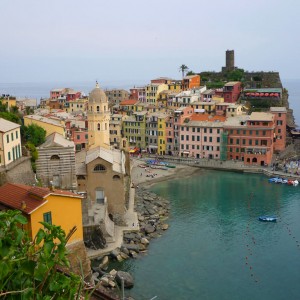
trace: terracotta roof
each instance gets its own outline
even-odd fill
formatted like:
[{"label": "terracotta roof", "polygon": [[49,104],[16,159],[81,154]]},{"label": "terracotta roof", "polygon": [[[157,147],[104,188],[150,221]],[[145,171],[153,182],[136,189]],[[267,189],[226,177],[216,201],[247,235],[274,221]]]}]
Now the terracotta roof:
[{"label": "terracotta roof", "polygon": [[219,120],[217,121],[223,122],[227,119],[226,118],[225,116],[212,116],[208,114],[194,114],[189,118],[193,121],[209,121],[213,122]]},{"label": "terracotta roof", "polygon": [[[0,187],[0,203],[7,207],[20,210],[26,214],[30,214],[34,211],[49,201],[45,198],[50,195],[55,195],[70,196],[78,198],[83,198],[79,195],[67,191],[57,190],[51,191],[49,188],[35,187],[19,184],[7,183]],[[26,204],[23,207],[22,204]]]},{"label": "terracotta roof", "polygon": [[128,99],[130,100],[123,100],[122,103],[121,101],[119,105],[133,105],[137,103],[139,101],[137,100],[136,100],[132,99],[134,100]]}]

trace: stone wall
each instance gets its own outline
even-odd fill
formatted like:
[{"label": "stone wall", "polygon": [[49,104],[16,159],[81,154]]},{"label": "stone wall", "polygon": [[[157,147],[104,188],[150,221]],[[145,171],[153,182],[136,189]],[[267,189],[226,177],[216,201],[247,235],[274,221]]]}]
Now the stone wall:
[{"label": "stone wall", "polygon": [[8,165],[6,168],[1,168],[0,171],[0,186],[8,182],[16,183],[17,184],[32,185],[36,183],[35,179],[35,175],[33,171],[32,170],[31,164],[30,157],[21,157],[21,158]]},{"label": "stone wall", "polygon": [[83,241],[78,242],[67,245],[68,252],[69,250],[68,258],[70,262],[70,271],[78,275],[83,276],[86,282],[90,282],[91,280],[91,264],[90,260],[87,255],[86,249]]}]

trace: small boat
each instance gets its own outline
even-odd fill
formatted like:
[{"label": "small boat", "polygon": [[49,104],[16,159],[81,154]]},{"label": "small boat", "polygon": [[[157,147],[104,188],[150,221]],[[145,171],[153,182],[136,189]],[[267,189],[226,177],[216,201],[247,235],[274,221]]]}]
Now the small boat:
[{"label": "small boat", "polygon": [[265,222],[275,222],[277,221],[277,217],[273,216],[261,216],[257,219],[260,221]]},{"label": "small boat", "polygon": [[299,181],[298,180],[294,180],[293,182],[293,186],[297,186],[299,183]]},{"label": "small boat", "polygon": [[268,179],[269,182],[273,183],[274,182],[275,183],[281,178],[277,177],[272,178]]}]

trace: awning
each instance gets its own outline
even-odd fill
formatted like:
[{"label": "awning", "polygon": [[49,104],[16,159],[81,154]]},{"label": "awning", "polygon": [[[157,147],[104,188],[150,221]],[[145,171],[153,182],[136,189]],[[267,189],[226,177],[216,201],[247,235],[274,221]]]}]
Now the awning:
[{"label": "awning", "polygon": [[189,151],[183,151],[183,154],[189,154]]}]

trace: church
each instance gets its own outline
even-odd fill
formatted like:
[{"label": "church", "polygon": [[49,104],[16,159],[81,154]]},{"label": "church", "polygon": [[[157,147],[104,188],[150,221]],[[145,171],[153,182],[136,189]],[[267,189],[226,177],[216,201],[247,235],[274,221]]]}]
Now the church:
[{"label": "church", "polygon": [[129,193],[130,169],[130,163],[126,140],[125,138],[122,142],[119,150],[110,145],[110,135],[109,130],[110,114],[107,97],[104,91],[100,88],[97,82],[96,87],[90,92],[89,96],[87,116],[88,120],[88,145],[87,150],[76,153],[76,167],[77,191],[85,197],[83,201],[83,215],[84,235],[87,236],[91,235],[96,226],[100,226],[101,230],[107,241],[114,239],[114,225],[125,225],[124,220],[124,215],[126,211],[126,204],[128,200]]}]

